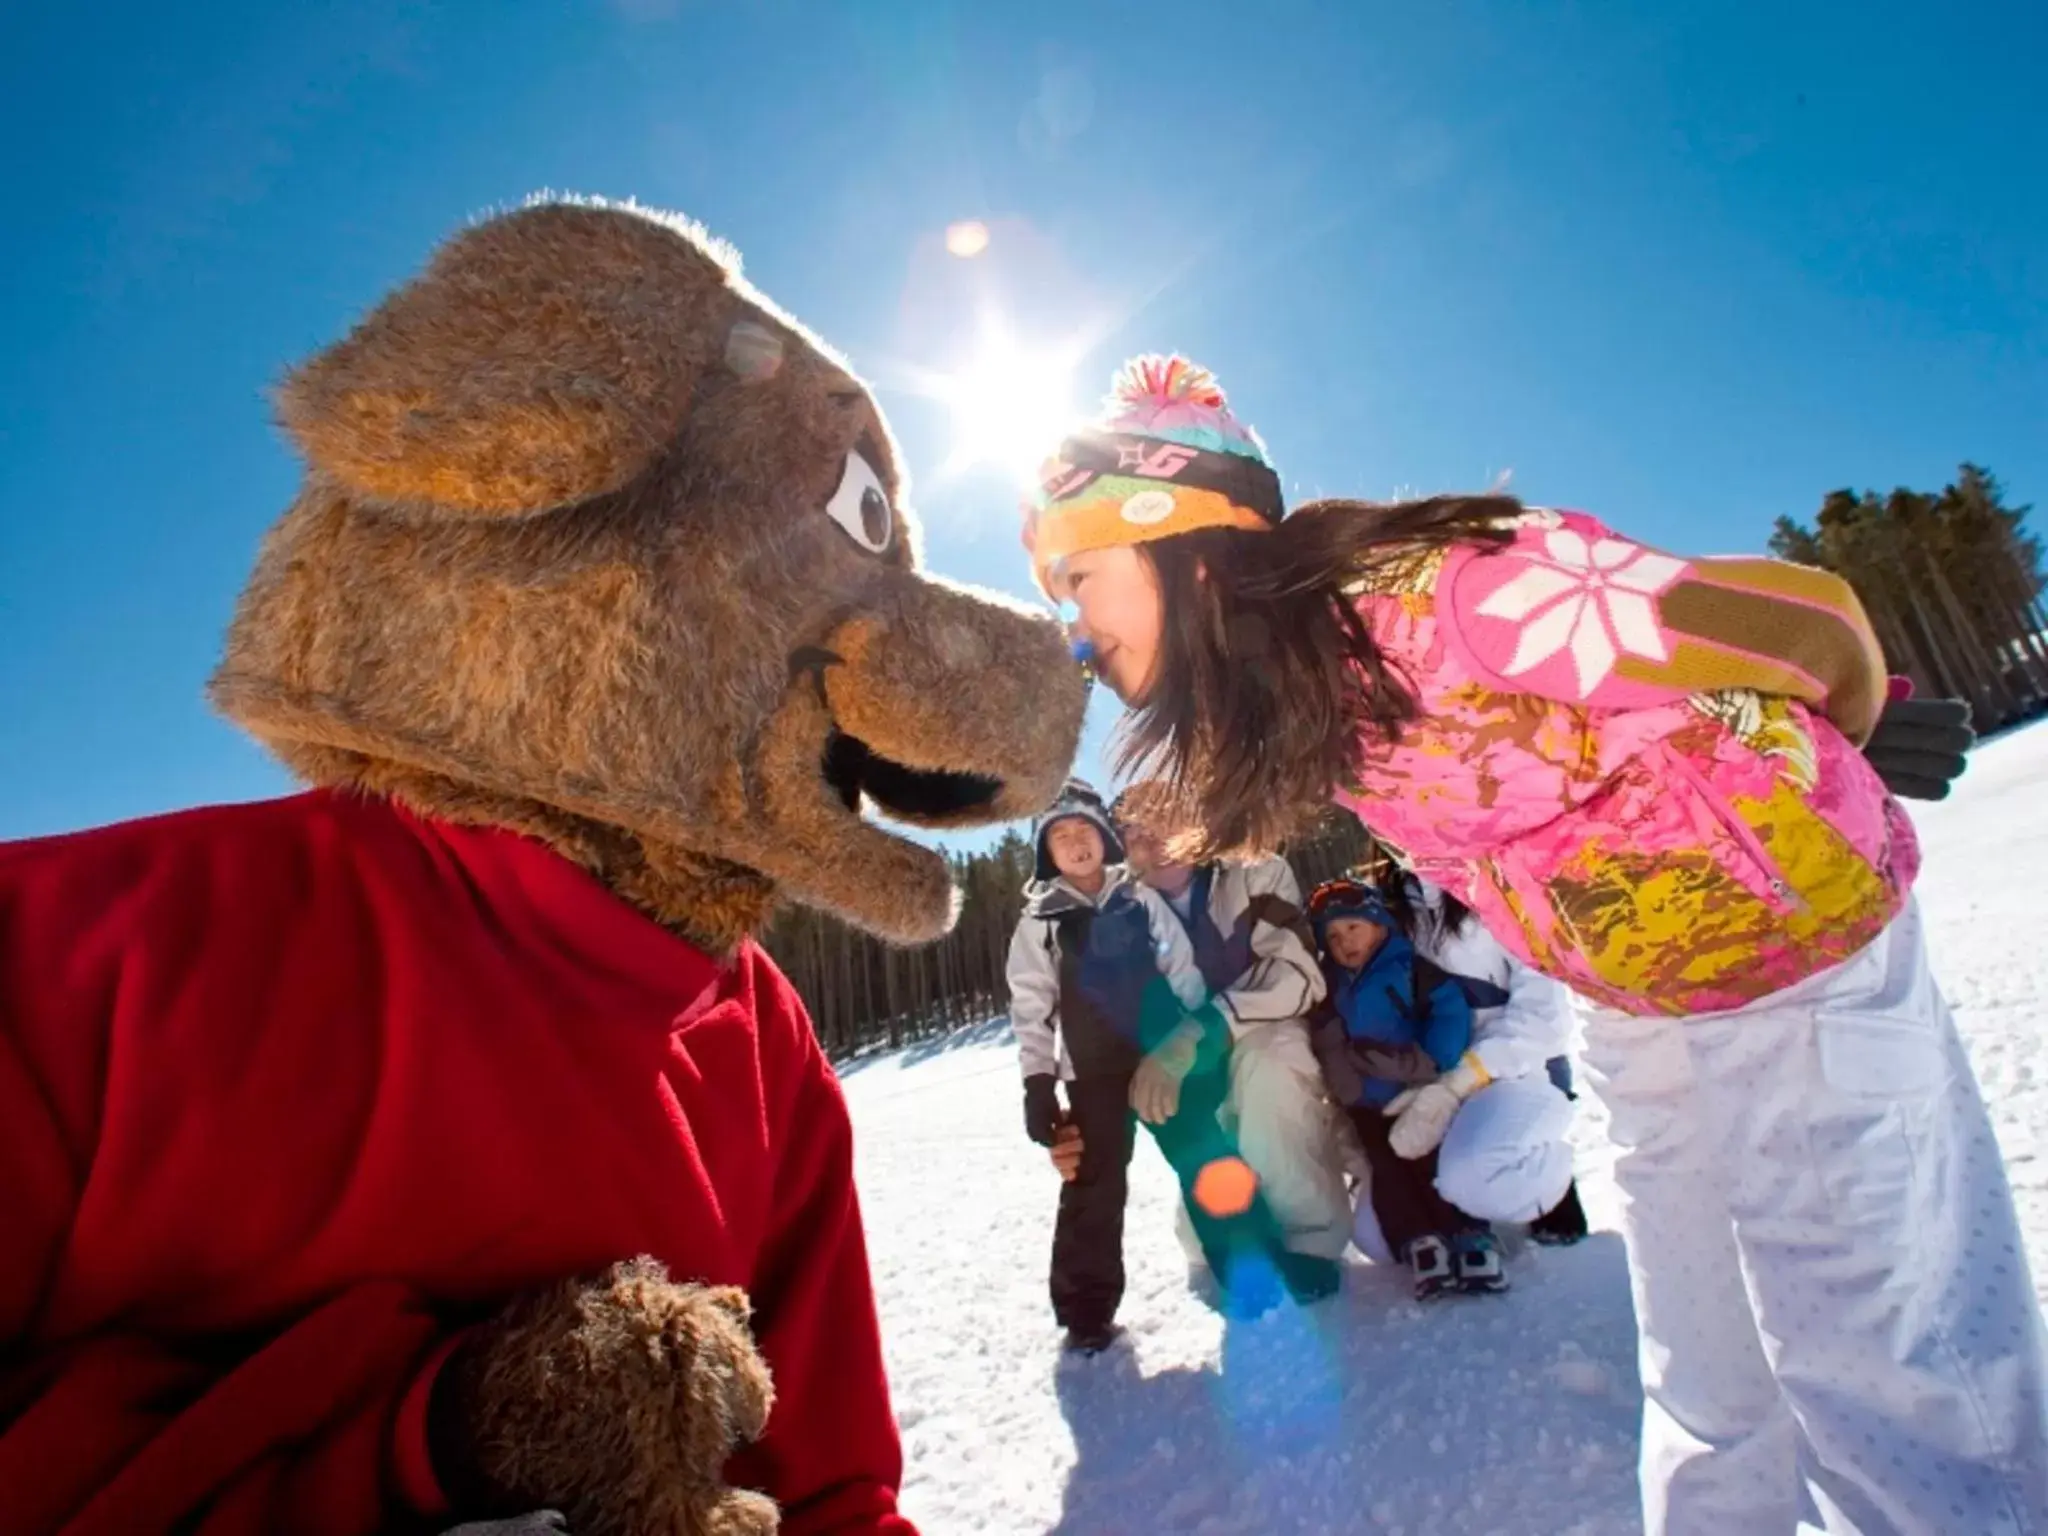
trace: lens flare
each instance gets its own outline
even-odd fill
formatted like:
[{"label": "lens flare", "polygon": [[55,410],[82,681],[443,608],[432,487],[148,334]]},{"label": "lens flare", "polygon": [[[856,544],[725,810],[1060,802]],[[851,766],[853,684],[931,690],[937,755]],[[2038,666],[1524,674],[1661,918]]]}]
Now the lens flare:
[{"label": "lens flare", "polygon": [[1196,1205],[1211,1217],[1221,1220],[1242,1215],[1250,1209],[1258,1191],[1258,1177],[1243,1160],[1235,1157],[1215,1159],[1200,1170],[1195,1179],[1192,1193]]},{"label": "lens flare", "polygon": [[991,463],[1012,472],[1021,484],[1028,484],[1074,419],[1072,404],[1072,361],[1056,352],[1024,347],[999,326],[987,327],[975,356],[965,367],[941,380],[938,391],[952,417],[952,447],[947,468],[956,470]]},{"label": "lens flare", "polygon": [[945,235],[946,250],[956,258],[971,259],[980,255],[989,247],[991,236],[987,225],[977,220],[955,222],[947,228]]}]

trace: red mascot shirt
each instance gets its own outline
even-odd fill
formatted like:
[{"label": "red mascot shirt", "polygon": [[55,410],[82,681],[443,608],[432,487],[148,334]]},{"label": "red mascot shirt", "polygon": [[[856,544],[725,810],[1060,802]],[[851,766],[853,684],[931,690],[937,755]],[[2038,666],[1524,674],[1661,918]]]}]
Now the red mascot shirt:
[{"label": "red mascot shirt", "polygon": [[915,1534],[893,1510],[901,1470],[852,1175],[849,1116],[793,989],[751,942],[725,967],[639,915],[538,841],[418,819],[379,801],[323,792],[0,847],[0,1528],[11,1535],[163,1532],[364,1536],[439,1513],[422,1440],[424,1388],[463,1307],[648,1252],[679,1278],[745,1286],[779,1395],[767,1436],[730,1470],[784,1505],[784,1532]]}]

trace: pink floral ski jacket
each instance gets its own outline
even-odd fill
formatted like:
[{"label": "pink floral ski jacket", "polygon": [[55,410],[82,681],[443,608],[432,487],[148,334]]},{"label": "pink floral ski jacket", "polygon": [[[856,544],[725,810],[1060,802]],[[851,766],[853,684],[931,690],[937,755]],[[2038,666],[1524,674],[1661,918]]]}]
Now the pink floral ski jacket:
[{"label": "pink floral ski jacket", "polygon": [[1346,804],[1423,875],[1459,896],[1523,959],[1597,1002],[1635,1014],[1693,1015],[1742,1007],[1842,961],[1871,941],[1903,906],[1919,863],[1912,827],[1859,750],[1885,698],[1883,657],[1853,590],[1829,573],[1767,559],[1681,559],[1620,538],[1584,514],[1529,511],[1505,548],[1460,545],[1393,568],[1359,595],[1360,608],[1384,652],[1415,686],[1423,716],[1393,745],[1373,743]]}]

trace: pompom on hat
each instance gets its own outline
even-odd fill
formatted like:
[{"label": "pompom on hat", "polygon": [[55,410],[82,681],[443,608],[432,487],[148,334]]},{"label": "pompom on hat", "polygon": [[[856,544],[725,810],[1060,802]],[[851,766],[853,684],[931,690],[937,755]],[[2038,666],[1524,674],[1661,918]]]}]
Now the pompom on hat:
[{"label": "pompom on hat", "polygon": [[1050,575],[1059,560],[1085,551],[1170,537],[1204,528],[1270,531],[1285,514],[1280,482],[1256,433],[1234,416],[1220,387],[1208,369],[1182,358],[1147,355],[1128,361],[1118,373],[1097,422],[1068,436],[1041,470],[1038,493],[1027,503],[1024,539],[1040,586],[1051,595]]}]

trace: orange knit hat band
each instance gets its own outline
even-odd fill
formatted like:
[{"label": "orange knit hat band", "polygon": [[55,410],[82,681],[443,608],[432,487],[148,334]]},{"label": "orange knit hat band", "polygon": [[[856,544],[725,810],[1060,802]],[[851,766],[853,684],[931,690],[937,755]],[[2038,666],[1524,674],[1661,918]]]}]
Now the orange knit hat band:
[{"label": "orange knit hat band", "polygon": [[1127,432],[1086,431],[1069,438],[1041,471],[1041,492],[1026,509],[1025,539],[1040,586],[1050,591],[1050,573],[1059,560],[1087,550],[1141,543],[1211,527],[1268,532],[1285,512],[1277,476],[1260,458]]}]

